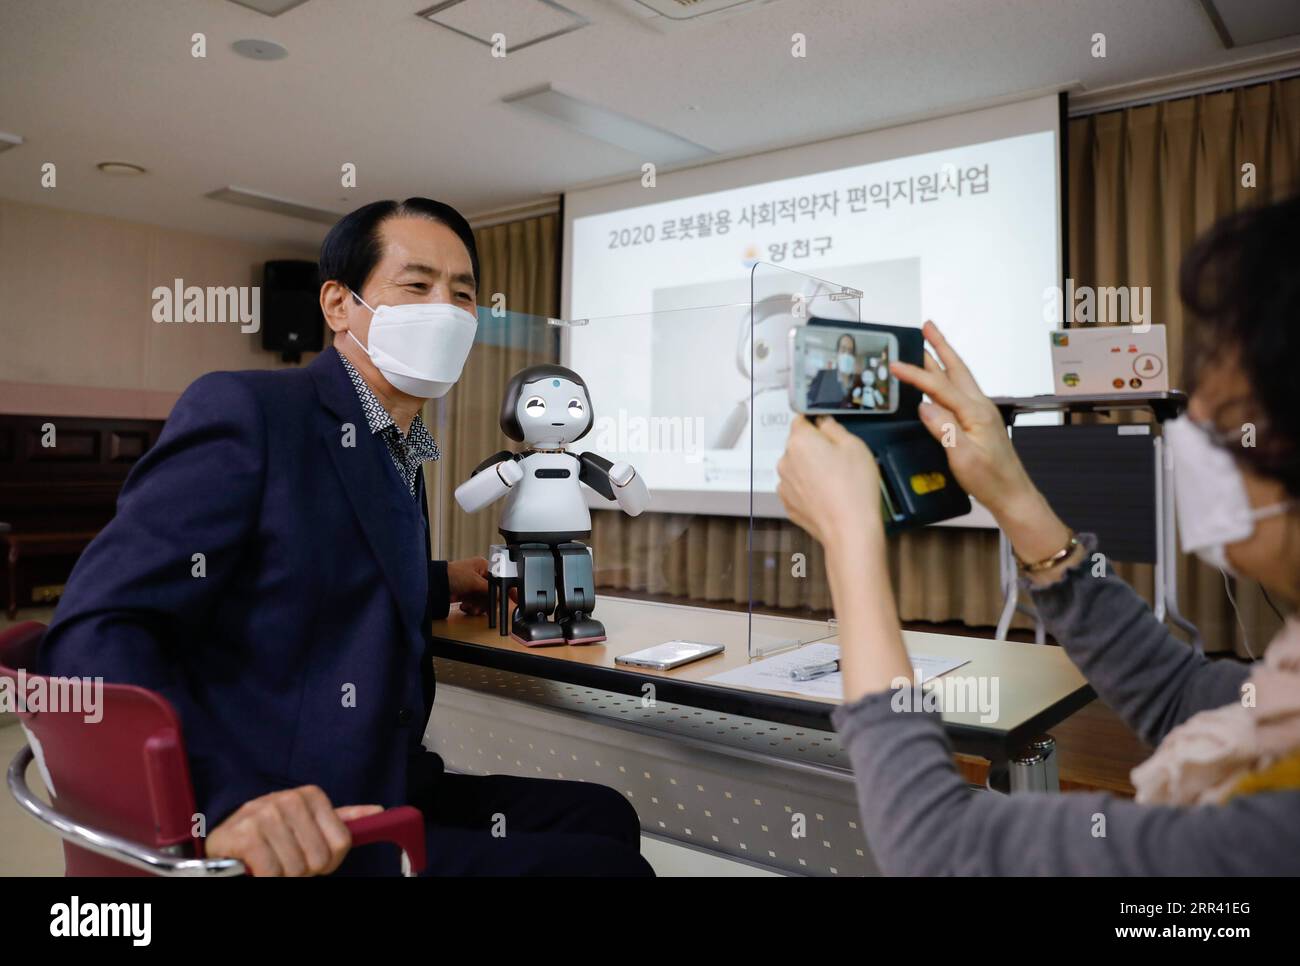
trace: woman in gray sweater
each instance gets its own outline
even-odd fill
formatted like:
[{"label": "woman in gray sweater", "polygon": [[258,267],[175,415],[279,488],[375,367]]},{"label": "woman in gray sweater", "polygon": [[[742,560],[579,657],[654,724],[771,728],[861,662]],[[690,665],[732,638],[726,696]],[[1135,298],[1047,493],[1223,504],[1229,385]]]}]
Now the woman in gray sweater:
[{"label": "woman in gray sweater", "polygon": [[[1128,875],[1300,874],[1300,622],[1290,618],[1262,661],[1251,667],[1229,660],[1212,661],[1172,636],[1138,596],[1109,570],[1091,534],[1074,535],[1039,494],[1016,457],[998,412],[932,322],[924,333],[933,353],[921,368],[895,363],[894,374],[928,394],[919,415],[936,439],[956,436],[948,458],[954,475],[996,518],[1021,561],[1022,578],[1049,630],[1098,693],[1157,752],[1134,772],[1136,802],[1104,794],[1001,795],[972,791],[956,771],[938,713],[892,698],[912,677],[887,574],[876,465],[862,442],[829,418],[796,421],[779,468],[781,497],[794,521],[823,543],[840,632],[845,701],[832,718],[853,763],[865,834],[882,871],[895,874]],[[1175,485],[1184,545],[1221,568],[1254,579],[1293,608],[1300,598],[1300,382],[1292,373],[1300,352],[1300,199],[1234,216],[1214,228],[1184,259],[1180,294],[1198,322],[1190,332],[1186,383],[1192,393],[1189,412],[1164,431],[1175,460]]]}]

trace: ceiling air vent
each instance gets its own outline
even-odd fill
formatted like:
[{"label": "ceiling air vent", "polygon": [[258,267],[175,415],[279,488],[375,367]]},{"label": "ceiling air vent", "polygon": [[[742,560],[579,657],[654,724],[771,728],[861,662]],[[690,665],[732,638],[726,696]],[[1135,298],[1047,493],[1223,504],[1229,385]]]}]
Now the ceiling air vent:
[{"label": "ceiling air vent", "polygon": [[1201,4],[1225,47],[1230,49],[1266,42],[1300,34],[1300,5],[1294,0],[1201,0]]},{"label": "ceiling air vent", "polygon": [[613,0],[621,7],[639,13],[654,25],[661,28],[713,21],[727,17],[771,3],[777,0]]},{"label": "ceiling air vent", "polygon": [[517,51],[571,33],[588,25],[589,21],[581,15],[563,6],[556,0],[443,0],[416,13],[420,18],[489,47],[493,47],[497,36],[504,36],[508,51]]}]

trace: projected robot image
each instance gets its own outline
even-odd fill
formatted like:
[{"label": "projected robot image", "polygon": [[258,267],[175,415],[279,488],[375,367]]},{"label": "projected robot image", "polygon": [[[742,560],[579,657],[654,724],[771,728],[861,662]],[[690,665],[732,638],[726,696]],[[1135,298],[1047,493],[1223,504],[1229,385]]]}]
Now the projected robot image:
[{"label": "projected robot image", "polygon": [[499,529],[506,544],[518,598],[511,618],[510,635],[525,646],[596,643],[606,639],[605,627],[591,615],[595,606],[593,559],[588,546],[577,541],[590,538],[591,520],[582,485],[613,501],[629,516],[637,516],[649,505],[650,493],[643,479],[629,462],[612,462],[592,452],[571,453],[565,448],[589,432],[595,419],[585,380],[572,370],[555,364],[528,367],[512,375],[504,393],[499,423],[506,436],[529,447],[522,452],[501,451],[485,459],[455,491],[456,502],[471,514],[505,497],[506,501]]},{"label": "projected robot image", "polygon": [[839,288],[811,276],[804,279],[801,291],[770,294],[739,312],[736,364],[741,375],[751,382],[751,394],[739,399],[712,442],[714,449],[732,449],[750,445],[748,430],[753,420],[753,449],[779,452],[784,449],[791,413],[788,402],[788,387],[792,364],[788,347],[788,336],[792,327],[806,325],[810,315],[837,320],[858,321],[858,301],[832,301]]},{"label": "projected robot image", "polygon": [[796,322],[797,299],[789,293],[770,296],[738,312],[738,342],[735,359],[737,368],[743,377],[752,382],[751,393],[739,399],[712,441],[712,449],[733,449],[750,443],[748,429],[756,412],[760,417],[755,424],[755,447],[759,449],[782,449],[789,429],[789,409],[785,396],[791,362],[786,345],[788,331]]}]

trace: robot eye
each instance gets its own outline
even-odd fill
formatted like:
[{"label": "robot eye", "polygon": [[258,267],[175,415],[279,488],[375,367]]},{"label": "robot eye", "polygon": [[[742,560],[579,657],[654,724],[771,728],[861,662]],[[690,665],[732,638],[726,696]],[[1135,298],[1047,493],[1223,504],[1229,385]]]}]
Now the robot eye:
[{"label": "robot eye", "polygon": [[568,401],[568,410],[571,416],[578,418],[584,415],[584,408],[582,402],[575,398]]},{"label": "robot eye", "polygon": [[532,417],[540,417],[544,415],[546,410],[546,406],[544,400],[538,396],[533,396],[528,399],[525,404],[525,410],[527,414]]},{"label": "robot eye", "polygon": [[755,343],[754,350],[755,357],[760,361],[765,360],[769,353],[769,349],[765,341],[760,340]]}]

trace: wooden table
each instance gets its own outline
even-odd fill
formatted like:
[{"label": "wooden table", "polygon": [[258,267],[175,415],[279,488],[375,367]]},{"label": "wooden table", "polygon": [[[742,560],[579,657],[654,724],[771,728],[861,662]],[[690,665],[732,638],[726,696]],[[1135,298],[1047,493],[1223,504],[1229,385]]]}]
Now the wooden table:
[{"label": "wooden table", "polygon": [[[597,645],[529,648],[487,627],[487,617],[465,617],[458,612],[432,626],[439,692],[424,740],[454,771],[595,782],[615,790],[637,809],[643,834],[790,874],[865,875],[879,871],[861,831],[853,767],[829,720],[836,702],[770,690],[720,685],[710,677],[748,664],[750,635],[765,650],[782,641],[834,641],[834,627],[821,622],[602,596],[593,614],[605,624],[609,640]],[[989,759],[989,778],[1007,776],[1007,790],[1059,788],[1057,756],[1031,754],[1035,739],[1092,700],[1092,690],[1058,647],[905,630],[905,644],[914,653],[969,661],[951,674],[987,676],[999,682],[997,722],[981,723],[978,711],[944,712],[944,721],[961,764]],[[669,671],[622,667],[614,657],[676,638],[723,643],[725,652]],[[795,821],[804,823],[801,835],[792,834]],[[968,782],[984,783],[962,769]]]},{"label": "wooden table", "polygon": [[[827,623],[722,610],[600,596],[594,614],[606,625],[608,641],[596,645],[529,648],[487,626],[487,617],[467,617],[454,610],[448,619],[433,623],[434,654],[441,658],[628,695],[642,695],[647,682],[653,683],[657,699],[700,709],[828,731],[835,702],[783,692],[724,685],[708,680],[714,675],[749,663],[749,634],[766,646],[784,640],[837,642]],[[904,631],[905,646],[913,653],[968,660],[955,674],[998,680],[999,715],[995,722],[983,723],[977,710],[943,711],[943,719],[956,751],[1002,762],[1093,699],[1093,691],[1059,647],[929,633]],[[726,644],[724,652],[667,672],[615,665],[616,656],[677,638]]]}]

